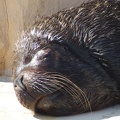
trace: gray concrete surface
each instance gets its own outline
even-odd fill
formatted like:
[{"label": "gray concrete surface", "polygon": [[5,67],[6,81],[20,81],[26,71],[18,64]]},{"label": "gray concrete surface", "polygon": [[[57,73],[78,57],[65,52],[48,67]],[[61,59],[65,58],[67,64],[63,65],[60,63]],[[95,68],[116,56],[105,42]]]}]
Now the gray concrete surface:
[{"label": "gray concrete surface", "polygon": [[114,106],[110,108],[104,110],[96,111],[98,112],[87,113],[79,115],[72,116],[66,117],[54,117],[39,115],[35,114],[31,111],[23,107],[18,101],[16,97],[13,89],[13,85],[10,79],[10,78],[2,76],[1,78],[0,76],[0,120],[120,120],[120,105]]}]

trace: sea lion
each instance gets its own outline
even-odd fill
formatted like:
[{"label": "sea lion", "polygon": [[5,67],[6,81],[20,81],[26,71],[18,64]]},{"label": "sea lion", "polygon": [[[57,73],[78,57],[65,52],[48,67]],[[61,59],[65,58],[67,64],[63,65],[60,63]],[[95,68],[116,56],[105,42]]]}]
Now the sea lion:
[{"label": "sea lion", "polygon": [[36,112],[45,114],[58,116],[76,114],[100,109],[114,105],[120,103],[120,0],[94,0],[83,4],[81,6],[58,12],[48,17],[42,18],[33,25],[23,33],[21,38],[18,40],[14,56],[13,69],[13,74],[14,88],[18,99],[22,105]]}]

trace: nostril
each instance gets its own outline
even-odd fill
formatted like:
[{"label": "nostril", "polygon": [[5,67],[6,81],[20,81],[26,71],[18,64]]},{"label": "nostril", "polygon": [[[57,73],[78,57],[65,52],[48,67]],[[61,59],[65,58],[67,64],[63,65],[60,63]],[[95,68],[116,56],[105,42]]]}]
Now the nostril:
[{"label": "nostril", "polygon": [[26,90],[26,88],[24,84],[23,85],[23,81],[24,77],[22,76],[20,76],[16,78],[14,82],[14,87],[18,87],[23,90]]}]

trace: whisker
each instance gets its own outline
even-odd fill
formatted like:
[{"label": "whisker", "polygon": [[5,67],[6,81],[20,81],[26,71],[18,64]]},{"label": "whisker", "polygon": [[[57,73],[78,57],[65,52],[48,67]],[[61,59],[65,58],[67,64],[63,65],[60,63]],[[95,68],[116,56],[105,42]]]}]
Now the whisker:
[{"label": "whisker", "polygon": [[[86,94],[76,85],[67,78],[63,76],[55,73],[55,74],[51,74],[54,75],[58,77],[59,76],[59,78],[62,77],[63,79],[60,79],[60,80],[62,80],[70,84],[66,86],[68,87],[70,85],[74,86],[72,88],[74,88],[74,91],[76,91],[77,94],[78,94],[80,102],[82,100],[80,99],[80,92],[86,102],[85,103],[86,103],[86,108],[88,104],[89,108],[92,113],[92,109],[88,98],[87,98]],[[71,89],[70,90],[71,91]],[[70,87],[71,88],[71,87]]]},{"label": "whisker", "polygon": [[[66,97],[69,95],[64,93],[69,93],[69,94],[74,100],[74,102],[75,100],[77,104],[80,105],[79,102],[80,101],[84,108],[85,110],[88,106],[91,112],[92,112],[91,106],[89,101],[86,95],[77,85],[72,82],[67,78],[60,74],[55,72],[48,72],[44,73],[38,75],[40,76],[38,81],[39,85],[40,83],[45,85],[45,89],[48,90],[48,87],[51,91],[48,92],[53,92],[57,90],[61,91]],[[83,101],[82,99],[83,96]]]}]

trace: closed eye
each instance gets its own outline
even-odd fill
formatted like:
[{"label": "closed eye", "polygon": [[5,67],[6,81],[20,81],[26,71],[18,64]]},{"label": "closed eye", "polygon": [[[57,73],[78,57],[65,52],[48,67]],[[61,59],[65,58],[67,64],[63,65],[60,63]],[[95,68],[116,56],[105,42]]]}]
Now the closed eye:
[{"label": "closed eye", "polygon": [[69,45],[64,41],[59,41],[55,40],[49,43],[51,44],[60,45],[58,46],[63,47],[63,49],[68,51],[71,52],[72,52]]}]

